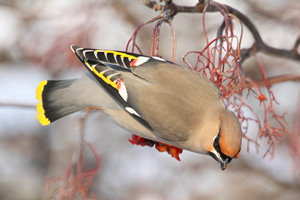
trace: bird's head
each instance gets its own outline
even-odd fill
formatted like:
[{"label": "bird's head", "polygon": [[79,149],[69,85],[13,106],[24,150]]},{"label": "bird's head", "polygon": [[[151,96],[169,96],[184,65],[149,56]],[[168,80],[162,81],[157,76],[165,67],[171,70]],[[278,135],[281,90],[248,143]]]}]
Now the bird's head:
[{"label": "bird's head", "polygon": [[237,117],[230,111],[226,110],[224,110],[220,117],[220,124],[218,133],[214,136],[212,143],[212,145],[208,148],[210,149],[208,152],[214,159],[220,163],[222,170],[225,170],[227,166],[233,158],[237,158],[239,155],[241,149],[242,135],[241,127]]}]

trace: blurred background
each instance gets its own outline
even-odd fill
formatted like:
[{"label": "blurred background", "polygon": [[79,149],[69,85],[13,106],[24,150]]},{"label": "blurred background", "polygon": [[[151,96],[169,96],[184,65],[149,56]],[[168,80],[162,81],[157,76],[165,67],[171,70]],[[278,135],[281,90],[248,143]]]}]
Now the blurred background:
[{"label": "blurred background", "polygon": [[[68,47],[72,44],[94,48],[124,50],[129,39],[138,25],[154,17],[159,14],[145,6],[138,0],[9,0],[0,0],[0,183],[0,199],[23,200],[48,199],[53,190],[44,191],[44,185],[48,178],[63,175],[72,158],[80,142],[79,137],[78,119],[84,116],[84,112],[71,115],[43,128],[37,120],[35,106],[37,102],[35,98],[35,89],[40,81],[48,79],[60,79],[80,77],[86,71]],[[250,153],[247,152],[247,144],[243,140],[243,148],[239,159],[233,161],[225,171],[221,171],[219,164],[209,157],[184,151],[179,162],[165,153],[159,153],[153,148],[133,146],[128,142],[131,134],[115,125],[100,112],[92,112],[87,119],[85,129],[86,140],[93,143],[97,148],[102,160],[102,166],[94,181],[92,190],[99,199],[110,200],[166,200],[211,199],[227,200],[242,199],[257,199],[290,200],[299,199],[300,191],[299,164],[300,129],[299,82],[285,82],[271,87],[279,104],[275,106],[276,112],[280,114],[287,112],[288,129],[292,135],[276,146],[275,157],[261,159],[267,147],[265,140],[260,140],[261,145],[258,154],[254,146],[250,146]],[[300,32],[300,2],[296,0],[247,0],[218,1],[225,3],[241,11],[255,23],[264,41],[274,47],[291,50]],[[177,36],[177,63],[182,64],[182,55],[188,51],[202,49],[205,45],[202,24],[202,14],[178,14],[173,21]],[[300,62],[259,54],[268,77],[284,74],[300,74]],[[167,59],[171,59],[172,36],[168,26],[162,25],[159,54]],[[145,55],[149,53],[153,25],[146,25],[139,34],[137,40]],[[206,14],[206,25],[212,40],[223,18],[218,14]],[[261,78],[257,64],[250,58],[243,66],[246,74],[255,80]],[[246,29],[243,39],[243,47],[250,47],[253,41]],[[248,132],[249,137],[256,137],[259,129],[253,123]],[[260,112],[257,99],[250,97],[248,103]],[[195,5],[196,0],[178,1],[173,2],[183,5]],[[85,157],[88,164],[93,165],[92,155],[87,152]]]}]

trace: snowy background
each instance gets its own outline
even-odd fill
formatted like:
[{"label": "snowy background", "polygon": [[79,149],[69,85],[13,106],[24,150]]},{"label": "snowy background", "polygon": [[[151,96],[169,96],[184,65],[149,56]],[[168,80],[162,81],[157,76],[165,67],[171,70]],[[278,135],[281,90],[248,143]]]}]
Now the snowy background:
[{"label": "snowy background", "polygon": [[[70,162],[79,142],[79,131],[75,121],[85,113],[78,113],[62,119],[44,128],[37,122],[35,106],[37,102],[35,98],[35,89],[40,81],[49,79],[79,78],[85,71],[69,48],[71,44],[94,48],[124,50],[127,42],[138,25],[158,14],[143,5],[137,0],[47,0],[0,0],[0,199],[28,200],[49,198],[49,192],[45,192],[44,187],[47,178],[64,174],[66,168]],[[219,164],[209,157],[184,151],[180,163],[165,153],[159,153],[153,148],[133,146],[127,141],[132,135],[115,125],[100,112],[95,112],[88,116],[85,133],[86,140],[96,145],[103,163],[100,171],[94,180],[93,190],[99,199],[112,200],[126,199],[159,200],[214,199],[224,200],[245,199],[285,199],[290,200],[299,199],[300,193],[299,164],[291,156],[288,146],[290,141],[287,139],[277,146],[275,157],[271,162],[269,158],[261,159],[264,152],[264,141],[258,155],[252,146],[247,154],[245,142],[239,159],[233,161],[225,171],[221,171]],[[300,4],[298,0],[281,1],[277,0],[249,1],[228,1],[223,2],[245,13],[257,26],[264,40],[272,46],[291,49],[299,33],[300,13]],[[178,42],[177,62],[182,64],[181,57],[187,51],[203,48],[202,15],[192,14],[179,14],[174,21]],[[299,82],[287,82],[271,87],[280,105],[276,106],[276,111],[280,113],[287,112],[288,130],[293,134],[299,133],[299,129],[293,131],[293,124],[299,127],[299,95]],[[261,55],[268,76],[292,73],[300,73],[299,62],[295,62]],[[167,26],[163,26],[161,32],[160,55],[171,60],[171,33]],[[149,52],[153,25],[149,25],[140,32],[137,40],[146,55]],[[219,14],[207,14],[207,28],[213,36],[221,21]],[[245,63],[245,73],[255,79],[259,79],[257,66],[250,60]],[[246,31],[243,45],[249,47],[253,39]],[[249,136],[257,134],[257,126],[252,126],[249,131]],[[196,0],[184,1],[185,5],[194,5]],[[273,13],[279,13],[276,18],[272,18]],[[175,1],[182,5],[183,1]],[[255,99],[249,99],[255,104]]]}]

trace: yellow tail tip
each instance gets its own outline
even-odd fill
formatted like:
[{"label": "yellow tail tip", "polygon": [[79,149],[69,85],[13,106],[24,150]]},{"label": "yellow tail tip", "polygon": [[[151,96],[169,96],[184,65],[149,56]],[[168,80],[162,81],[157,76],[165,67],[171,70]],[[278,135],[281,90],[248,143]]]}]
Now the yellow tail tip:
[{"label": "yellow tail tip", "polygon": [[37,115],[37,119],[39,120],[40,124],[44,126],[49,124],[51,123],[49,119],[45,116],[45,110],[44,110],[42,102],[39,102],[37,105],[37,110],[38,114]]},{"label": "yellow tail tip", "polygon": [[45,116],[45,111],[43,105],[42,99],[42,95],[45,85],[47,85],[48,81],[43,81],[41,82],[40,82],[36,90],[36,99],[40,101],[39,102],[37,105],[37,110],[38,114],[37,115],[37,119],[39,120],[40,124],[44,126],[49,124],[51,123],[49,119]]},{"label": "yellow tail tip", "polygon": [[39,121],[41,125],[45,126],[51,123],[49,119],[43,114],[39,114],[38,113],[37,118]]},{"label": "yellow tail tip", "polygon": [[47,85],[48,81],[41,81],[38,86],[36,90],[36,99],[40,101],[42,101],[42,95],[45,85]]}]

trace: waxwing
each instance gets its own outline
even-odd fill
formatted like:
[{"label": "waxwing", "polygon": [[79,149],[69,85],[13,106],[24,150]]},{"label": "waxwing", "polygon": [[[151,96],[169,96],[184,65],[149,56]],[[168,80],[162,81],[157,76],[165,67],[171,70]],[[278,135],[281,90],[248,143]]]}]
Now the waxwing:
[{"label": "waxwing", "polygon": [[82,76],[81,78],[69,80],[54,80],[42,81],[37,88],[36,93],[39,101],[37,105],[38,119],[42,125],[47,125],[62,117],[86,108],[97,108],[106,114],[115,122],[122,127],[135,134],[144,138],[167,144],[198,153],[210,155],[219,162],[223,171],[232,159],[237,157],[241,148],[242,133],[239,121],[233,113],[225,108],[222,98],[218,89],[214,84],[196,72],[158,57],[153,57],[118,51],[83,48],[74,45],[70,47],[90,73]]}]

